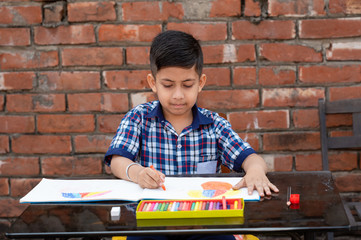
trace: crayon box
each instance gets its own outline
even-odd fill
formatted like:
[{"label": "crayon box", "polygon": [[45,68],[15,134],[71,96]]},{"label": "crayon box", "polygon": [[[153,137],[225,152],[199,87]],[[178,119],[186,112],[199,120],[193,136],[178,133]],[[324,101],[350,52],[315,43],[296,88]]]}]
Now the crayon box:
[{"label": "crayon box", "polygon": [[184,218],[204,218],[237,217],[243,217],[244,207],[244,201],[242,198],[234,199],[221,199],[208,199],[176,200],[143,200],[138,204],[136,212],[136,219],[161,219]]}]

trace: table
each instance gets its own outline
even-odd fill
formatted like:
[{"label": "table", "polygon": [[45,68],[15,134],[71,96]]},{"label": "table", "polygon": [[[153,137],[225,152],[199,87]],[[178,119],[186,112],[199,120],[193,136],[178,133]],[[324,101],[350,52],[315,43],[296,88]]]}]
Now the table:
[{"label": "table", "polygon": [[[92,204],[64,204],[30,205],[14,223],[5,235],[10,238],[43,238],[76,237],[95,238],[115,236],[154,234],[282,234],[288,234],[295,238],[301,235],[313,240],[315,232],[348,231],[350,226],[342,201],[332,179],[330,171],[314,171],[312,172],[273,172],[268,174],[269,179],[279,188],[280,193],[273,193],[270,198],[259,202],[245,202],[244,219],[213,219],[208,222],[203,222],[196,219],[189,220],[186,224],[179,224],[168,221],[161,223],[154,222],[155,226],[148,222],[137,222],[135,215],[136,203],[107,202]],[[299,208],[289,208],[286,204],[288,186],[292,186],[292,193],[300,193],[300,203]],[[111,221],[110,211],[113,206],[121,206],[121,218],[117,221]],[[220,176],[241,176],[238,174],[228,174],[206,175],[211,177]]]}]

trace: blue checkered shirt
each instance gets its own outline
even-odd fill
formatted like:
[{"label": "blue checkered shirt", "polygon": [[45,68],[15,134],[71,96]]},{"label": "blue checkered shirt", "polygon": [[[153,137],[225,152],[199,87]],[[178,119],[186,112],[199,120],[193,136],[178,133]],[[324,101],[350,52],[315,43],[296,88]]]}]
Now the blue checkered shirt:
[{"label": "blue checkered shirt", "polygon": [[143,166],[148,167],[152,165],[158,170],[167,175],[184,174],[192,174],[197,172],[197,164],[202,162],[211,161],[217,161],[216,171],[220,172],[220,165],[223,164],[229,168],[239,172],[244,159],[251,154],[255,152],[248,143],[243,141],[231,128],[230,123],[216,113],[196,106],[192,107],[193,117],[193,121],[191,125],[187,127],[178,135],[174,128],[164,117],[161,106],[158,101],[151,102],[139,105],[128,112],[122,120],[107,152],[104,159],[106,164],[110,164],[112,155],[119,155],[138,162]]}]

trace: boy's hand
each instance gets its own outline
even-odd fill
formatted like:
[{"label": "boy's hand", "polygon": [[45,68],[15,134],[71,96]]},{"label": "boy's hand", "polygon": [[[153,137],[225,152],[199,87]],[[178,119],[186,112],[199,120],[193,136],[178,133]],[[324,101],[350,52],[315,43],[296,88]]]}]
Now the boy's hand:
[{"label": "boy's hand", "polygon": [[265,175],[264,171],[256,169],[249,169],[246,174],[242,180],[232,187],[236,190],[239,189],[243,187],[247,187],[248,188],[248,192],[250,195],[252,194],[254,189],[258,191],[260,197],[264,197],[266,194],[267,196],[271,195],[271,190],[275,192],[279,192],[278,188],[270,182],[266,175]]},{"label": "boy's hand", "polygon": [[243,187],[248,187],[248,193],[251,195],[254,189],[258,191],[260,197],[264,197],[266,193],[267,196],[271,195],[271,190],[275,192],[279,192],[278,188],[270,182],[266,175],[267,171],[267,167],[264,160],[256,154],[250,154],[244,161],[242,165],[243,168],[246,172],[246,174],[242,180],[233,187],[233,189],[239,189]]},{"label": "boy's hand", "polygon": [[156,170],[152,170],[152,169],[148,167],[146,168],[141,169],[138,174],[137,181],[138,185],[143,188],[149,188],[153,189],[158,188],[163,184],[165,179],[165,175],[163,173]]}]

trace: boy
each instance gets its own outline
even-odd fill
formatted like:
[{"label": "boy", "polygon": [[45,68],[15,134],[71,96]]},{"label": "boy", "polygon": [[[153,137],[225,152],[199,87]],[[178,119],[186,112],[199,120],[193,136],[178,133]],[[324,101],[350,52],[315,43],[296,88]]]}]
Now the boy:
[{"label": "boy", "polygon": [[[111,168],[112,172],[116,177],[135,182],[143,188],[157,188],[163,185],[165,175],[203,173],[214,173],[220,171],[220,165],[223,164],[236,171],[245,170],[246,175],[234,188],[248,187],[249,194],[256,188],[261,197],[271,194],[271,190],[278,192],[277,187],[272,184],[266,176],[266,166],[264,160],[256,154],[249,144],[243,141],[231,128],[230,124],[216,113],[197,107],[196,102],[199,93],[206,83],[206,75],[202,74],[203,62],[202,50],[198,42],[191,35],[177,31],[167,31],[158,35],[153,41],[150,52],[151,72],[147,77],[148,83],[159,100],[139,105],[128,112],[121,122],[116,134],[105,156],[105,161]],[[151,169],[152,164],[157,171]]]}]

